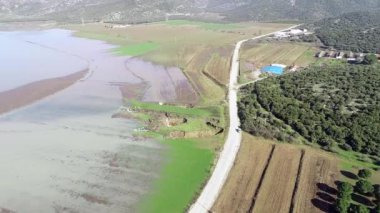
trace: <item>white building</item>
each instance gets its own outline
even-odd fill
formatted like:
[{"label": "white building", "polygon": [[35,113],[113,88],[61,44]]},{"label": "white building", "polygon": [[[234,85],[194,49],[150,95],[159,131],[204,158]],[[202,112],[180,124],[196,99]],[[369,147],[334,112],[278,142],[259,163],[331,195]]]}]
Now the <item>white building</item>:
[{"label": "white building", "polygon": [[284,32],[278,32],[274,34],[274,37],[277,38],[286,38],[290,37],[288,33]]},{"label": "white building", "polygon": [[291,29],[289,32],[289,34],[294,36],[297,35],[301,35],[305,33],[304,30],[298,29]]}]

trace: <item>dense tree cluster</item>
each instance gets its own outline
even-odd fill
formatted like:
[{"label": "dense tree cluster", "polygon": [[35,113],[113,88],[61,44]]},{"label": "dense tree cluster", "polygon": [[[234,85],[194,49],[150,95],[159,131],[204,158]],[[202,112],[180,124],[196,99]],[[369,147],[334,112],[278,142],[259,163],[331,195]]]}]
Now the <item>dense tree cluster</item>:
[{"label": "dense tree cluster", "polygon": [[[371,176],[371,171],[367,169],[361,169],[358,174],[359,179],[357,181],[354,188],[350,183],[346,182],[340,182],[338,185],[338,190],[337,199],[335,203],[335,208],[336,212],[341,213],[371,213],[369,212],[378,213],[379,211],[379,190],[379,185],[374,185],[368,180]],[[361,202],[356,199],[353,203],[353,196],[357,197],[364,196]],[[374,203],[371,202],[372,198],[374,198]],[[363,201],[368,198],[367,202]]]},{"label": "dense tree cluster", "polygon": [[325,45],[334,47],[341,50],[348,50],[356,52],[376,53],[380,53],[380,11],[374,12],[361,12],[349,13],[333,18],[327,18],[315,23],[313,26],[315,30],[317,36]]},{"label": "dense tree cluster", "polygon": [[[341,63],[324,65],[314,65],[300,72],[275,78],[269,78],[243,88],[242,92],[246,95],[239,102],[239,113],[242,123],[242,129],[252,134],[286,141],[290,141],[299,134],[310,142],[317,143],[329,150],[333,145],[338,145],[342,148],[376,156],[380,156],[380,65],[367,66],[363,65],[352,65]],[[290,131],[287,127],[291,127],[295,132]]]}]

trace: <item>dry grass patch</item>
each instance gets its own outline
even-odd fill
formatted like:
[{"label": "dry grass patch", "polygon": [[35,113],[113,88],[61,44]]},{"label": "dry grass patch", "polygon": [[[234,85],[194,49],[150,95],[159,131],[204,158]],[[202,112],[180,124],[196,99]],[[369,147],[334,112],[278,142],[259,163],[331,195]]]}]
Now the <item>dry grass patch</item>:
[{"label": "dry grass patch", "polygon": [[219,49],[215,51],[211,58],[208,62],[205,68],[205,72],[207,72],[218,84],[225,85],[228,83],[229,79],[229,74],[231,63],[233,48],[232,44],[231,46],[223,48],[219,48]]},{"label": "dry grass patch", "polygon": [[292,196],[293,191],[296,184],[296,179],[301,156],[301,150],[295,148],[291,148],[286,146],[277,145],[273,154],[272,160],[270,161],[268,169],[264,177],[263,183],[261,187],[256,201],[252,212],[289,212]]},{"label": "dry grass patch", "polygon": [[275,63],[279,63],[291,66],[291,65],[306,66],[316,60],[313,54],[316,51],[315,48],[308,44],[300,43],[292,43],[272,42],[274,43],[269,43],[249,44],[245,45],[242,52],[242,61],[249,62],[255,64],[256,68],[259,68],[265,65]]}]

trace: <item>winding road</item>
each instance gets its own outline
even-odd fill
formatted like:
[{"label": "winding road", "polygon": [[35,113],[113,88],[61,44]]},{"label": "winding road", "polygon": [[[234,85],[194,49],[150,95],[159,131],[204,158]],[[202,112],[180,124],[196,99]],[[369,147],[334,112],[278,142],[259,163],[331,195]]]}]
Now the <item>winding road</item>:
[{"label": "winding road", "polygon": [[205,213],[210,212],[223,186],[234,163],[237,154],[239,150],[242,136],[240,129],[240,121],[238,116],[237,95],[239,87],[237,85],[239,73],[239,53],[242,45],[249,40],[257,40],[274,34],[283,31],[298,27],[301,25],[296,25],[289,28],[275,32],[244,40],[237,42],[233,55],[230,74],[229,91],[228,97],[229,101],[229,109],[230,121],[229,130],[226,142],[222,151],[220,154],[219,159],[211,177],[204,188],[197,200],[189,209],[189,213]]}]

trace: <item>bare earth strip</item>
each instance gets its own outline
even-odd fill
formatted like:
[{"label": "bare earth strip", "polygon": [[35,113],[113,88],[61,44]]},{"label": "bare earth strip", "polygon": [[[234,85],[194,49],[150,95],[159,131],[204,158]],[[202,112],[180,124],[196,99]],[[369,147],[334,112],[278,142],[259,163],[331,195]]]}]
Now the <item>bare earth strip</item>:
[{"label": "bare earth strip", "polygon": [[319,189],[324,185],[330,186],[330,187],[334,186],[334,182],[339,178],[339,171],[337,165],[336,159],[329,157],[323,156],[320,154],[313,153],[312,151],[306,151],[305,155],[298,188],[296,195],[294,210],[293,212],[297,212],[301,213],[306,212],[314,213],[324,212],[326,211],[322,211],[330,206],[324,201],[319,202],[320,204],[325,203],[328,205],[322,206],[317,203],[316,198],[322,196],[324,200],[326,196],[332,197]]},{"label": "bare earth strip", "polygon": [[292,194],[296,183],[296,179],[301,155],[301,150],[297,149],[293,149],[286,146],[277,145],[267,171],[265,177],[264,181],[262,185],[253,209],[253,212],[269,212],[273,213],[280,212],[288,212],[291,204]]},{"label": "bare earth strip", "polygon": [[242,146],[238,154],[237,159],[228,179],[220,195],[213,208],[213,212],[246,212],[249,210],[252,199],[257,188],[269,155],[273,145],[255,139],[253,140],[249,137],[243,140]]},{"label": "bare earth strip", "polygon": [[28,105],[37,101],[45,97],[53,94],[72,85],[84,76],[88,72],[85,70],[63,77],[49,79],[31,83],[21,87],[11,90],[0,92],[0,114],[12,111],[12,110]]}]

